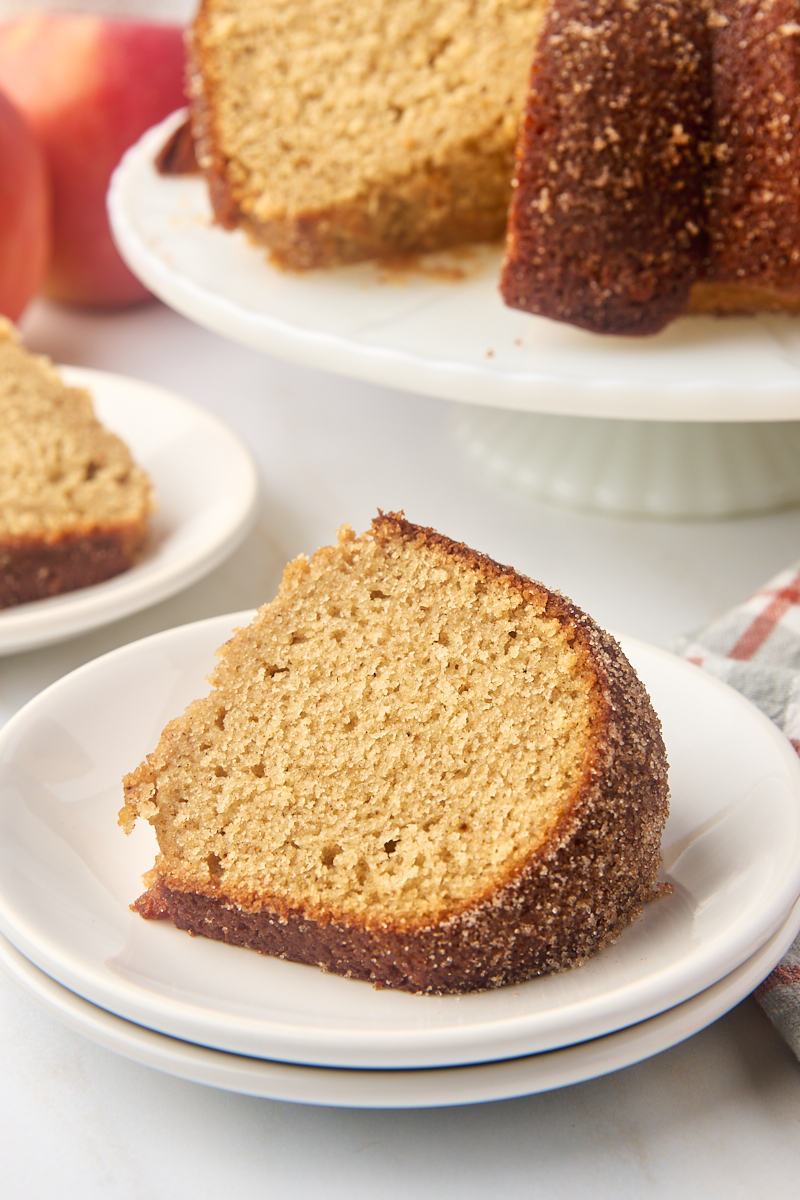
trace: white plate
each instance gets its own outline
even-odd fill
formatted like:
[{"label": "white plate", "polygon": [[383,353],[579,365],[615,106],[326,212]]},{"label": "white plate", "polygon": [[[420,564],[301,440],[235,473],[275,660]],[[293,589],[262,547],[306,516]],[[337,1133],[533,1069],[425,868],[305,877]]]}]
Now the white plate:
[{"label": "white plate", "polygon": [[[693,421],[791,420],[800,418],[800,320],[786,316],[762,314],[753,318],[682,317],[658,336],[640,339],[598,336],[504,307],[497,290],[500,250],[484,247],[427,259],[429,271],[388,272],[375,264],[297,274],[269,267],[263,249],[250,245],[242,234],[213,227],[205,182],[198,177],[159,177],[152,158],[184,115],[178,112],[149,132],[125,156],[111,182],[109,214],[117,243],[128,264],[163,301],[199,323],[249,346],[317,367],[416,392],[493,406],[584,416]],[[437,275],[436,266],[461,270],[465,277],[457,281]]]},{"label": "white plate", "polygon": [[495,1063],[417,1071],[347,1070],[302,1066],[246,1057],[198,1046],[143,1028],[95,1006],[48,977],[0,936],[0,966],[27,994],[63,1023],[99,1044],[137,1062],[198,1083],[258,1097],[331,1106],[367,1108],[411,1108],[470,1104],[544,1092],[600,1076],[655,1055],[701,1030],[729,1010],[755,988],[789,948],[800,923],[800,906],[796,906],[783,926],[750,960],[707,990],[662,1014],[613,1034],[562,1049]]},{"label": "white plate", "polygon": [[665,838],[665,862],[676,893],[652,905],[614,946],[580,969],[483,994],[437,998],[388,991],[182,933],[166,922],[145,922],[127,908],[141,890],[140,876],[154,861],[154,836],[146,824],[127,840],[116,825],[123,775],[154,747],[163,724],[203,690],[215,649],[250,613],[201,621],[121,648],[57,681],[10,720],[0,735],[0,930],[32,962],[69,989],[131,1021],[183,1039],[223,1050],[291,1062],[340,1067],[433,1068],[514,1057],[598,1037],[665,1011],[712,985],[751,957],[780,926],[800,893],[800,763],[790,744],[762,714],[731,689],[670,654],[626,639],[623,643],[662,716],[671,763],[672,811]]},{"label": "white plate", "polygon": [[0,656],[60,641],[148,607],[188,586],[214,568],[237,547],[252,523],[259,486],[253,459],[237,436],[214,416],[171,392],[139,381],[89,369],[65,366],[59,368],[66,383],[90,390],[99,419],[127,442],[136,461],[149,473],[154,484],[158,506],[142,559],[131,569],[101,584],[0,611]]}]

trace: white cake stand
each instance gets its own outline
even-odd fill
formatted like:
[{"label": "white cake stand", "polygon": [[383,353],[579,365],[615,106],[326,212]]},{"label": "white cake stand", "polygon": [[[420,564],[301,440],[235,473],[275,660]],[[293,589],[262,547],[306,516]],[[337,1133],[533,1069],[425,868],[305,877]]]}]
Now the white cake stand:
[{"label": "white cake stand", "polygon": [[800,321],[776,315],[720,320],[707,317],[681,318],[658,336],[642,339],[602,337],[505,308],[497,291],[500,250],[491,246],[427,257],[405,270],[372,264],[299,274],[277,270],[241,235],[213,226],[205,184],[199,177],[159,177],[153,166],[154,156],[184,115],[178,112],[148,133],[127,153],[113,179],[108,199],[112,227],[123,257],[154,293],[176,310],[219,333],[266,352],[353,377],[476,406],[458,413],[457,435],[471,457],[504,482],[538,499],[609,512],[662,517],[718,517],[770,511],[800,502]]}]

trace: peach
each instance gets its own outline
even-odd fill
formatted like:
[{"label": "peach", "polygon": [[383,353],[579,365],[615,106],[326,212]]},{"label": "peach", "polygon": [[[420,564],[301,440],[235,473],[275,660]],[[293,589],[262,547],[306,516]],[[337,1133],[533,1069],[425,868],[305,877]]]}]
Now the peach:
[{"label": "peach", "polygon": [[49,181],[43,153],[33,133],[22,116],[4,94],[0,92],[0,248],[0,313],[16,321],[39,287],[49,259],[51,238]]},{"label": "peach", "polygon": [[50,172],[53,201],[53,251],[43,290],[55,300],[90,305],[126,305],[145,299],[149,294],[123,263],[113,243],[106,214],[105,197],[111,173],[124,152],[145,130],[182,105],[185,54],[182,29],[175,25],[133,22],[88,15],[50,13],[15,18],[0,24],[0,84],[28,120],[43,147]]}]

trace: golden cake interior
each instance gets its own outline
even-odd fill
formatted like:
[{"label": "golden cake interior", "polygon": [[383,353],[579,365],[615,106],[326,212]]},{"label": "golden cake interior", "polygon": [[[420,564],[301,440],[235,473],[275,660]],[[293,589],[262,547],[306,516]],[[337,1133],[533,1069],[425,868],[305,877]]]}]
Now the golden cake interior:
[{"label": "golden cake interior", "polygon": [[55,537],[64,530],[80,533],[107,527],[142,526],[153,506],[150,484],[144,472],[135,465],[125,444],[96,420],[89,394],[83,389],[67,387],[48,360],[28,353],[19,342],[12,326],[6,322],[0,323],[0,540]]},{"label": "golden cake interior", "polygon": [[353,202],[367,205],[390,184],[402,193],[405,181],[416,180],[429,211],[418,219],[437,220],[436,178],[441,168],[463,179],[463,206],[490,207],[509,195],[517,128],[526,93],[532,54],[544,0],[404,0],[357,0],[343,6],[326,0],[296,0],[292,4],[261,0],[205,0],[194,34],[196,59],[202,64],[214,131],[228,181],[243,212],[259,222]]},{"label": "golden cake interior", "polygon": [[592,740],[594,675],[573,643],[570,629],[545,613],[547,594],[528,582],[526,593],[506,576],[470,569],[442,548],[367,535],[357,538],[346,525],[337,544],[288,565],[278,597],[222,649],[211,692],[166,729],[156,752],[128,778],[121,822],[129,831],[138,815],[155,824],[161,851],[155,873],[171,887],[220,895],[252,910],[287,897],[309,912],[324,912],[373,924],[431,921],[459,911],[507,881],[554,829],[583,777]]}]

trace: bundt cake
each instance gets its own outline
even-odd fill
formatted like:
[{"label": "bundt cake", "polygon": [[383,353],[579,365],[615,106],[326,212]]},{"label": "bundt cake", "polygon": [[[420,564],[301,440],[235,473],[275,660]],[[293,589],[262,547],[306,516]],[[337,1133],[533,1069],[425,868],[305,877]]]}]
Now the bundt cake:
[{"label": "bundt cake", "polygon": [[659,723],[644,688],[616,642],[565,598],[469,549],[395,514],[380,514],[363,537],[344,526],[335,545],[288,564],[278,595],[220,650],[210,693],[166,727],[155,750],[125,781],[120,823],[129,833],[138,817],[154,825],[160,849],[146,891],[134,907],[146,918],[167,917],[183,930],[382,985],[419,993],[456,993],[496,987],[579,964],[615,939],[657,889],[661,834],[667,815],[667,766]]},{"label": "bundt cake", "polygon": [[0,318],[0,608],[59,594],[106,580],[132,566],[142,546],[153,501],[151,487],[146,475],[134,464],[126,445],[97,421],[87,391],[66,386],[48,359],[27,353],[10,323]]},{"label": "bundt cake", "polygon": [[508,305],[605,333],[653,334],[680,312],[751,312],[758,309],[800,310],[800,3],[790,0],[550,0],[534,55],[530,92],[520,133],[501,292]]},{"label": "bundt cake", "polygon": [[298,268],[326,266],[498,238],[508,229],[500,292],[508,305],[605,333],[653,334],[680,312],[751,312],[762,308],[800,312],[800,6],[797,0],[396,0],[345,6],[336,0],[202,0],[189,43],[193,134],[219,223],[243,227],[283,265]]},{"label": "bundt cake", "polygon": [[319,267],[503,237],[510,194],[515,142],[543,0],[365,0],[344,5],[337,0],[202,0],[191,34],[189,89],[198,159],[208,179],[216,219],[226,227],[243,226],[279,263],[296,268]]}]

